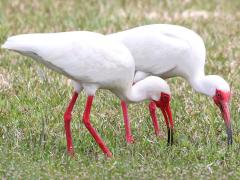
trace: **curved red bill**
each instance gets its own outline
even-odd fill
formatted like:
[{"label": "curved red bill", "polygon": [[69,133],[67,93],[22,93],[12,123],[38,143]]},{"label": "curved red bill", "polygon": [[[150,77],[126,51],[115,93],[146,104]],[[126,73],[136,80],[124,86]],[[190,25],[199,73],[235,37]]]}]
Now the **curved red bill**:
[{"label": "curved red bill", "polygon": [[226,126],[226,130],[228,138],[227,139],[228,145],[232,144],[232,134],[231,119],[229,105],[231,94],[230,92],[226,92],[217,89],[216,92],[215,96],[213,96],[213,99],[216,105],[220,108],[222,116],[224,120]]},{"label": "curved red bill", "polygon": [[220,102],[220,105],[219,105],[221,112],[223,118],[226,126],[226,130],[228,138],[227,140],[228,144],[228,145],[232,144],[232,134],[231,119],[230,115],[229,104],[226,102]]},{"label": "curved red bill", "polygon": [[162,92],[161,95],[160,100],[158,101],[154,101],[157,107],[160,108],[164,117],[166,125],[168,129],[168,144],[172,145],[173,143],[173,133],[174,125],[172,115],[170,104],[170,95]]}]

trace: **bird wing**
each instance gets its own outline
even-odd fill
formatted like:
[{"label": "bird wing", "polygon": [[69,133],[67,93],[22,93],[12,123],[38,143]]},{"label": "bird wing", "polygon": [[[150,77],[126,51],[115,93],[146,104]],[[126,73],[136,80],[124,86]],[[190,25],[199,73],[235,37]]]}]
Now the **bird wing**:
[{"label": "bird wing", "polygon": [[116,43],[106,39],[106,37],[97,33],[87,32],[83,31],[77,32],[50,33],[38,34],[27,34],[10,37],[2,47],[5,48],[16,51],[24,55],[29,56],[41,62],[50,68],[71,78],[72,79],[83,82],[100,83],[105,84],[103,83],[119,82],[124,79],[121,75],[130,76],[126,79],[130,79],[133,77],[135,65],[131,55],[125,47],[119,43]]}]

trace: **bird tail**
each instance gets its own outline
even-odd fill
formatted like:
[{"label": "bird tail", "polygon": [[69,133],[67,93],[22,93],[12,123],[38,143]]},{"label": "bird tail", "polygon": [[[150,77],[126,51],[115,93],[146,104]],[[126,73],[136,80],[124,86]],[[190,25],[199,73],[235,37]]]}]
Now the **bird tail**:
[{"label": "bird tail", "polygon": [[55,48],[60,44],[59,41],[54,41],[57,40],[52,38],[47,34],[40,33],[36,33],[34,34],[25,34],[13,36],[8,38],[5,43],[1,46],[1,48],[11,50],[21,54],[25,56],[31,57],[33,59],[45,65],[49,68],[61,73],[64,73],[70,76],[69,73],[64,71],[65,65],[66,67],[67,62],[59,60],[55,60],[57,59],[53,58],[59,54],[61,55],[61,51],[60,53],[54,53]]},{"label": "bird tail", "polygon": [[37,42],[33,39],[37,39],[32,35],[34,34],[22,34],[24,35],[20,35],[9,37],[6,41],[1,47],[1,48],[15,51],[20,52],[32,51],[34,48],[34,43],[36,43]]}]

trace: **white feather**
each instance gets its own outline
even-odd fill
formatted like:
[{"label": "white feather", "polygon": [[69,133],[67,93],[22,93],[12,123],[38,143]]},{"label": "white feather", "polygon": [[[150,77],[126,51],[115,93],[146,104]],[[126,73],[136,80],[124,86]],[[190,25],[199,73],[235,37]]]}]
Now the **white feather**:
[{"label": "white feather", "polygon": [[[228,84],[221,78],[212,78],[206,82],[202,82],[205,76],[204,69],[206,55],[206,51],[204,43],[201,37],[193,31],[184,27],[166,24],[155,24],[151,25],[141,26],[132,29],[108,35],[112,39],[123,43],[131,52],[134,58],[137,72],[141,72],[140,75],[144,74],[160,76],[163,78],[167,78],[175,76],[180,76],[188,80],[194,89],[207,95],[212,94],[206,86],[211,86],[215,89],[225,90],[229,88]],[[135,81],[140,80],[146,76],[141,77],[136,73]],[[216,86],[215,81],[218,81],[220,84]],[[201,88],[199,86],[202,81]],[[206,88],[203,88],[205,84]]]},{"label": "white feather", "polygon": [[[74,32],[51,33],[37,34],[26,34],[9,37],[2,47],[11,50],[18,52],[24,55],[29,56],[44,64],[48,67],[60,73],[65,75],[73,80],[73,85],[78,93],[83,88],[88,95],[94,95],[96,90],[99,88],[109,89],[122,99],[131,102],[137,102],[146,99],[150,99],[157,94],[160,94],[163,90],[169,92],[169,88],[165,89],[167,83],[160,78],[149,78],[136,84],[137,86],[132,87],[135,69],[135,64],[131,54],[127,48],[121,43],[112,40],[100,34],[86,31],[78,31]],[[141,87],[141,91],[138,91],[137,87]],[[149,91],[149,89],[154,90],[155,91]],[[137,94],[133,94],[133,92],[137,92]],[[140,98],[136,98],[137,95]]]}]

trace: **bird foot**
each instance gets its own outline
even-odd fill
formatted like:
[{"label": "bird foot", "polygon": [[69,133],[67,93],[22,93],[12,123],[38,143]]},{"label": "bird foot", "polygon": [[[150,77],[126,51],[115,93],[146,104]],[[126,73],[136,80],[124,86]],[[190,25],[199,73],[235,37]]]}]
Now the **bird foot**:
[{"label": "bird foot", "polygon": [[113,157],[112,156],[112,153],[110,151],[106,153],[106,157],[109,158]]},{"label": "bird foot", "polygon": [[157,132],[156,135],[157,138],[163,139],[164,138],[164,134],[160,132]]},{"label": "bird foot", "polygon": [[74,149],[70,148],[72,149],[67,150],[67,154],[71,157],[74,157],[75,155]]},{"label": "bird foot", "polygon": [[133,136],[128,136],[130,137],[126,137],[127,144],[133,144],[134,143],[134,139]]}]

